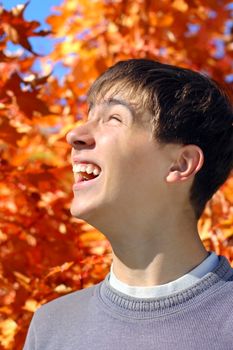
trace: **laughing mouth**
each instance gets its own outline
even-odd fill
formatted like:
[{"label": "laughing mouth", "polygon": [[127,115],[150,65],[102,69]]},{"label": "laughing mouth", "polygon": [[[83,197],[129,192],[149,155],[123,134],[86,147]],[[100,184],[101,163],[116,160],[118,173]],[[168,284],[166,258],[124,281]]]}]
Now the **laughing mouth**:
[{"label": "laughing mouth", "polygon": [[89,181],[94,179],[98,177],[101,172],[101,169],[96,165],[88,163],[89,164],[84,163],[80,163],[78,164],[74,164],[73,166],[73,170],[75,181],[75,183],[81,183],[79,182]]}]

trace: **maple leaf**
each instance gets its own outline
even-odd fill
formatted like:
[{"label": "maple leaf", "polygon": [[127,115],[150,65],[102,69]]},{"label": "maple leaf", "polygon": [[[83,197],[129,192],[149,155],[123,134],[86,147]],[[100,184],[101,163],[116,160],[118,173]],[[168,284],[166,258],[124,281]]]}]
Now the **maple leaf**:
[{"label": "maple leaf", "polygon": [[0,23],[1,29],[14,44],[18,44],[35,55],[39,55],[34,52],[28,38],[34,36],[45,36],[51,33],[51,31],[41,30],[35,33],[35,31],[41,24],[37,21],[24,21],[24,12],[27,6],[29,5],[30,1],[29,1],[24,4],[15,6],[10,12],[4,9],[5,8],[1,8],[0,15],[1,22]]},{"label": "maple leaf", "polygon": [[19,133],[16,129],[16,128],[11,125],[9,119],[5,117],[2,117],[0,120],[0,140],[4,141],[6,144],[10,144],[15,147],[17,146],[17,142],[23,137],[24,133]]}]

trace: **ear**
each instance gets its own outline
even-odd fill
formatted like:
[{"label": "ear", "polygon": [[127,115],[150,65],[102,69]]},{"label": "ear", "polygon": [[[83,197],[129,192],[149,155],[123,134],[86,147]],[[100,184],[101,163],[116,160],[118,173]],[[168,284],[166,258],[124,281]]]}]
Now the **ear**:
[{"label": "ear", "polygon": [[201,148],[195,145],[185,145],[180,149],[176,160],[172,164],[166,177],[166,182],[169,183],[184,181],[191,178],[192,177],[200,170],[204,162],[204,156],[202,151]]}]

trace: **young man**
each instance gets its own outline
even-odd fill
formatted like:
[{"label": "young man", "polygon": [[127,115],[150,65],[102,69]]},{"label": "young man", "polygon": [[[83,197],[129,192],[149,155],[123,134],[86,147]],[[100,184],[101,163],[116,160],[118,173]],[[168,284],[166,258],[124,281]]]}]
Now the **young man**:
[{"label": "young man", "polygon": [[233,270],[225,257],[206,252],[197,232],[197,222],[207,202],[228,177],[233,165],[233,118],[232,107],[227,97],[214,81],[196,72],[144,59],[133,59],[117,63],[96,80],[88,94],[89,113],[86,123],[68,133],[67,139],[72,147],[72,161],[75,183],[73,187],[74,197],[71,208],[72,215],[86,221],[104,233],[111,243],[113,251],[113,261],[110,272],[101,283],[55,300],[41,307],[33,317],[24,350],[131,350],[135,349],[146,350],[228,350],[233,349]]}]

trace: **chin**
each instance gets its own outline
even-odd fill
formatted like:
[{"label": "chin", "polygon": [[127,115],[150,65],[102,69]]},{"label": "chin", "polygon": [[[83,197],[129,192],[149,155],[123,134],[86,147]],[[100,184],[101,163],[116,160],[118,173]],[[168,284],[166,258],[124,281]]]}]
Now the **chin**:
[{"label": "chin", "polygon": [[70,210],[71,215],[76,218],[79,219],[86,221],[88,220],[88,213],[84,210],[79,209],[81,208],[77,208],[72,206]]},{"label": "chin", "polygon": [[82,207],[80,204],[82,203],[77,204],[74,200],[71,206],[70,211],[70,212],[73,217],[86,221],[91,224],[90,221],[92,221],[96,215],[96,209],[92,207],[92,208],[89,206]]},{"label": "chin", "polygon": [[81,209],[74,206],[71,206],[70,212],[72,216],[80,220],[82,220],[84,221],[95,228],[96,229],[103,233],[105,225],[106,217],[105,215],[95,208],[86,208],[82,210]]}]

